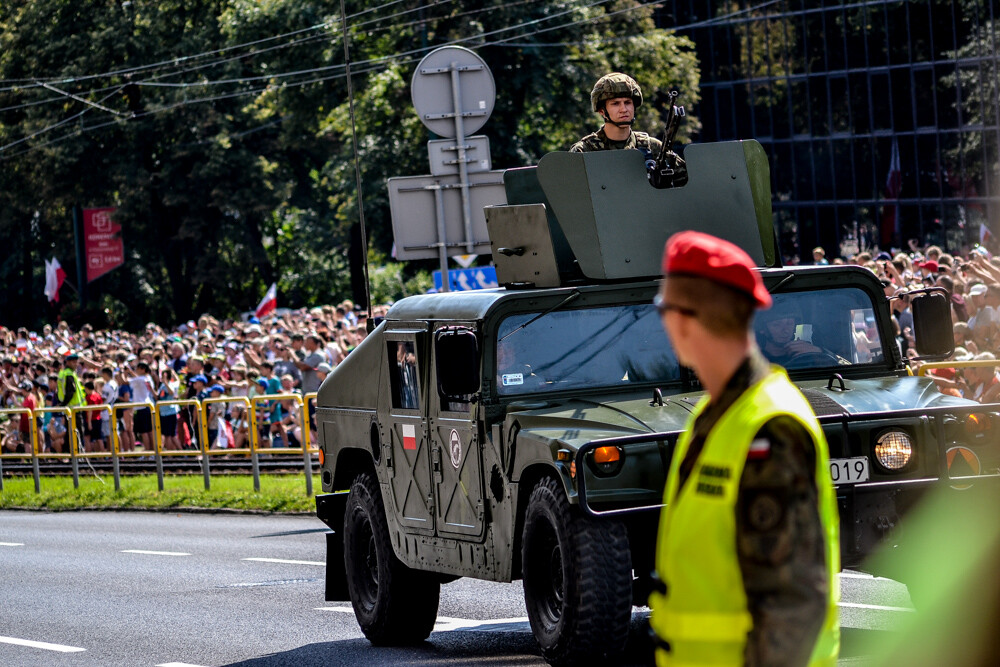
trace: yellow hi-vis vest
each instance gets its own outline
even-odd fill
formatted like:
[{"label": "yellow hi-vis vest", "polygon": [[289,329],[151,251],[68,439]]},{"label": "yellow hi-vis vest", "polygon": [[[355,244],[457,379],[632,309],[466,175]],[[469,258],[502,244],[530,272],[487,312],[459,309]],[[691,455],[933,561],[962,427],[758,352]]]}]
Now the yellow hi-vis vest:
[{"label": "yellow hi-vis vest", "polygon": [[829,455],[825,437],[805,397],[794,387],[783,370],[775,367],[769,375],[742,394],[710,431],[693,471],[678,495],[678,471],[688,449],[695,418],[708,406],[707,396],[697,406],[676,446],[667,480],[657,542],[656,567],[666,593],[654,592],[650,597],[652,630],[669,646],[656,648],[657,667],[689,665],[743,665],[747,635],[753,624],[748,608],[736,544],[736,505],[740,481],[753,436],[772,418],[788,415],[803,424],[814,441],[819,513],[825,539],[826,562],[829,587],[826,617],[808,664],[836,666],[840,640],[837,606],[839,599],[839,517],[828,465]]},{"label": "yellow hi-vis vest", "polygon": [[68,368],[64,368],[59,371],[57,378],[57,392],[60,403],[65,399],[67,377],[73,376],[74,380],[74,395],[67,404],[68,407],[73,407],[85,405],[85,396],[80,381],[75,372]]}]

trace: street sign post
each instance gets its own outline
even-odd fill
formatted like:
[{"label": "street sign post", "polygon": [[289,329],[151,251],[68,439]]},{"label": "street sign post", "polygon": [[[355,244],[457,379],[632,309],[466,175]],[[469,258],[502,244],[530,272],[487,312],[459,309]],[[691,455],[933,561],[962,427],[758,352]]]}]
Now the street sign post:
[{"label": "street sign post", "polygon": [[[448,256],[454,254],[480,254],[490,251],[482,206],[506,203],[501,173],[492,171],[488,138],[480,136],[470,136],[485,124],[493,110],[496,90],[492,73],[484,61],[472,51],[459,46],[447,46],[432,51],[418,64],[411,83],[411,96],[421,122],[432,132],[446,139],[428,142],[431,176],[391,178],[389,184],[390,206],[398,258],[404,260],[438,256],[444,276],[448,274]],[[451,282],[444,279],[442,289],[448,291]]]}]

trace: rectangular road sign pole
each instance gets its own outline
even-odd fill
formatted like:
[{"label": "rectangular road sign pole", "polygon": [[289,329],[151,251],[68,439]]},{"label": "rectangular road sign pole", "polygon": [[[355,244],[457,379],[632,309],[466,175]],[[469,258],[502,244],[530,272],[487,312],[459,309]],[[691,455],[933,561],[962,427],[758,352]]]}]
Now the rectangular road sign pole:
[{"label": "rectangular road sign pole", "polygon": [[443,279],[442,289],[443,293],[449,291],[447,243],[443,198],[443,194],[440,186],[436,186],[433,190],[435,199],[435,205],[438,243],[439,257]]},{"label": "rectangular road sign pole", "polygon": [[[470,198],[468,186],[468,168],[466,158],[465,140],[461,96],[460,76],[457,62],[452,62],[451,69],[452,94],[454,107],[454,119],[456,131],[455,141],[458,154],[458,162],[460,177],[466,252],[471,255],[474,251],[474,242],[472,228]],[[443,284],[447,285],[446,265],[442,267],[445,279]]]}]

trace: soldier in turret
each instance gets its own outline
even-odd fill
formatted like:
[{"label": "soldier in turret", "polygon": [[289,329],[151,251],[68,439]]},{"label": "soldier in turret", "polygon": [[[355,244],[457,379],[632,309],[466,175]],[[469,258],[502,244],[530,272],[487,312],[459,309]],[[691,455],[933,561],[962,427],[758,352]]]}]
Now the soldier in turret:
[{"label": "soldier in turret", "polygon": [[570,148],[570,152],[585,152],[622,149],[636,149],[641,151],[647,159],[652,159],[660,152],[661,146],[660,140],[643,132],[632,130],[636,109],[642,104],[643,98],[641,89],[637,82],[626,74],[615,72],[601,77],[596,83],[591,93],[592,109],[602,117],[604,124],[601,129],[584,137]]}]

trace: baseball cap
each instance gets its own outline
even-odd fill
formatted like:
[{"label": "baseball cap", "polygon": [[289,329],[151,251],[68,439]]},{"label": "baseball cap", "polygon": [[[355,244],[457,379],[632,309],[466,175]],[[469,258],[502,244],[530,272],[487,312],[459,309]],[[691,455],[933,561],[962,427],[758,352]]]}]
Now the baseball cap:
[{"label": "baseball cap", "polygon": [[267,380],[262,378],[261,378],[257,380],[257,384],[261,386],[262,387],[267,388],[268,384]]},{"label": "baseball cap", "polygon": [[981,296],[986,294],[987,288],[985,284],[981,283],[976,283],[970,288],[969,293],[970,296]]},{"label": "baseball cap", "polygon": [[207,377],[203,374],[198,374],[189,379],[192,384],[195,382],[202,382],[203,384],[207,384]]},{"label": "baseball cap", "polygon": [[773,301],[767,291],[753,261],[746,252],[731,242],[701,232],[684,231],[675,234],[667,241],[663,259],[663,270],[665,275],[681,275],[702,278],[727,286],[745,294],[755,301],[757,308],[769,308]]},{"label": "baseball cap", "polygon": [[225,389],[221,384],[216,384],[209,387],[208,391],[211,392],[217,391],[221,393],[225,393]]},{"label": "baseball cap", "polygon": [[925,269],[935,274],[938,270],[938,264],[935,260],[930,260],[919,264],[919,268]]}]

